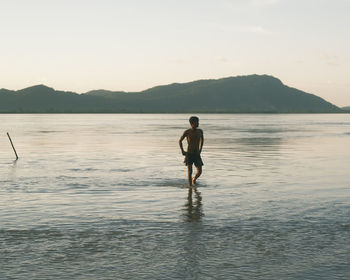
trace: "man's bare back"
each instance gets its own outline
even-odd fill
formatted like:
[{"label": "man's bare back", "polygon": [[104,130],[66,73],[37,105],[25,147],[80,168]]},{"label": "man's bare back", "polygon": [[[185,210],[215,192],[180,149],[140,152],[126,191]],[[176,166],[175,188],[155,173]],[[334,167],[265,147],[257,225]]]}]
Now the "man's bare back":
[{"label": "man's bare back", "polygon": [[187,153],[192,154],[200,154],[200,144],[201,140],[203,137],[203,131],[200,129],[196,128],[192,129],[193,128],[189,129],[184,132],[183,136],[187,138],[188,145],[187,149]]}]

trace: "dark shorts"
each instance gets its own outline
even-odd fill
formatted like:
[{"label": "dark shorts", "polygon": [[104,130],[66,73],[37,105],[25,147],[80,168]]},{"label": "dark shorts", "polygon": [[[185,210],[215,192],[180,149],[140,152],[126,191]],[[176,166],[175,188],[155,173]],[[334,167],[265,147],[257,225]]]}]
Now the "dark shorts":
[{"label": "dark shorts", "polygon": [[187,166],[190,165],[194,164],[197,167],[203,166],[204,165],[202,160],[200,154],[187,154],[185,158],[184,162]]}]

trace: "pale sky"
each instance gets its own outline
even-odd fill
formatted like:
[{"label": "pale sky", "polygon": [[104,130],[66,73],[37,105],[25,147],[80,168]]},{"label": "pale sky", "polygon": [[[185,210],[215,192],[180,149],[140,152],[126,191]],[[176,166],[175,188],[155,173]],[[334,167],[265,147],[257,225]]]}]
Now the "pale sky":
[{"label": "pale sky", "polygon": [[202,79],[254,74],[268,74],[279,78],[285,84],[319,96],[339,106],[350,106],[350,0],[73,0],[0,0],[0,87],[15,90],[38,84],[44,84],[59,90],[69,90],[81,93],[95,89],[138,91],[158,85]]}]

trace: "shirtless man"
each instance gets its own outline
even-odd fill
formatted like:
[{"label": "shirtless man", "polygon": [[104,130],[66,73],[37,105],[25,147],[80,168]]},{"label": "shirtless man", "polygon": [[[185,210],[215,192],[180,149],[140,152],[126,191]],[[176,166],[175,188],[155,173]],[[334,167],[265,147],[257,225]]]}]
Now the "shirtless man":
[{"label": "shirtless man", "polygon": [[[204,141],[203,132],[201,129],[198,129],[199,121],[198,117],[192,116],[189,120],[191,128],[186,130],[180,138],[179,141],[179,145],[182,153],[185,157],[184,163],[187,165],[188,171],[188,181],[190,187],[195,184],[197,179],[201,175],[203,163],[200,155],[201,153]],[[192,180],[192,168],[193,162],[197,169],[197,172],[194,178]],[[182,141],[186,138],[188,143],[187,152],[184,151]]]}]

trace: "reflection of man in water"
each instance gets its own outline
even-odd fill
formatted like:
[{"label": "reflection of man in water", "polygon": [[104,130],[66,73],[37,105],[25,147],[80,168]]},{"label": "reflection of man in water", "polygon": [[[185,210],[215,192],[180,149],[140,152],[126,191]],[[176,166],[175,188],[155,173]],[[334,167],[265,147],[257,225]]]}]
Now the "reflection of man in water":
[{"label": "reflection of man in water", "polygon": [[190,222],[199,221],[204,214],[203,215],[202,208],[202,199],[201,194],[197,189],[195,186],[193,189],[195,193],[195,197],[196,199],[193,203],[192,194],[192,188],[189,188],[188,191],[187,203],[185,204],[186,208],[186,221]]},{"label": "reflection of man in water", "polygon": [[[179,145],[182,153],[185,157],[184,161],[187,166],[188,170],[188,176],[189,186],[196,184],[196,181],[201,174],[202,170],[203,163],[200,155],[201,153],[204,141],[203,132],[201,129],[198,129],[199,121],[198,117],[192,116],[189,120],[191,128],[186,130],[180,138],[179,141]],[[188,143],[187,152],[184,151],[182,141],[186,138]],[[192,168],[193,162],[196,167],[197,172],[194,178],[192,180]]]}]

